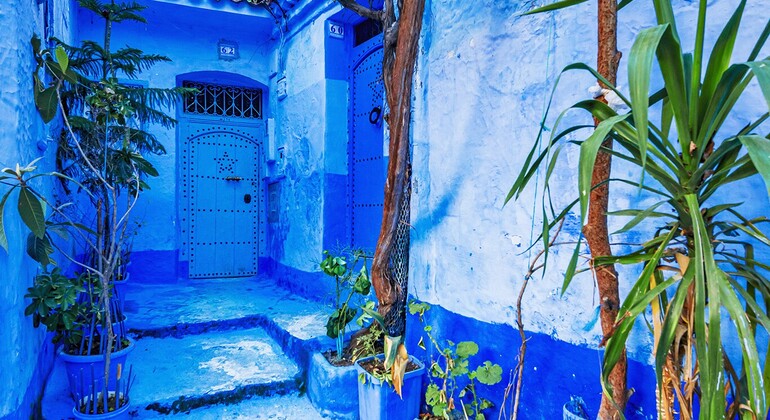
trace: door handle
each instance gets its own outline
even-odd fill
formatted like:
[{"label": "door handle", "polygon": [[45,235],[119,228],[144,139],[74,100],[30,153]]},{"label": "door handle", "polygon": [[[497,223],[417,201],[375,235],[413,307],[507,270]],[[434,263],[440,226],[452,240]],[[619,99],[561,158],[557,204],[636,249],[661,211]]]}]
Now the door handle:
[{"label": "door handle", "polygon": [[243,180],[243,178],[238,176],[229,176],[225,178],[225,180],[230,181],[239,181]]}]

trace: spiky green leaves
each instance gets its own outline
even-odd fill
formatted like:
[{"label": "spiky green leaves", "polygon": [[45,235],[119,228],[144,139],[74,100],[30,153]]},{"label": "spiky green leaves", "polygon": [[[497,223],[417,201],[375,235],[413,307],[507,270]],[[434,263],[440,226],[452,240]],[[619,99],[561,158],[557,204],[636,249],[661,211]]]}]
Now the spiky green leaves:
[{"label": "spiky green leaves", "polygon": [[[769,359],[759,359],[755,336],[761,327],[768,331],[770,320],[761,305],[770,301],[766,275],[755,267],[770,268],[754,258],[753,246],[770,244],[760,225],[769,221],[765,216],[748,219],[740,213],[740,203],[723,203],[733,182],[760,174],[770,196],[770,140],[763,130],[770,115],[770,61],[757,59],[770,35],[770,21],[761,32],[746,62],[730,64],[746,1],[740,2],[711,49],[705,48],[706,2],[700,0],[694,54],[685,54],[677,33],[673,10],[669,0],[653,0],[659,25],[640,32],[628,56],[631,115],[622,117],[595,101],[582,101],[571,108],[586,110],[601,123],[586,141],[572,141],[580,146],[577,198],[584,221],[592,186],[591,174],[603,141],[610,136],[618,147],[608,151],[615,161],[644,173],[647,180],[610,179],[609,183],[622,183],[645,191],[644,207],[610,212],[609,217],[630,217],[616,234],[624,234],[642,227],[655,230],[650,239],[634,247],[630,252],[603,259],[594,259],[594,263],[643,264],[643,270],[622,304],[614,333],[607,343],[603,367],[604,381],[623,351],[634,324],[654,302],[660,313],[655,371],[661,380],[665,359],[680,336],[680,315],[693,313],[691,351],[697,359],[697,381],[702,393],[701,404],[705,418],[722,418],[725,412],[726,362],[721,342],[725,313],[729,314],[742,348],[740,361],[731,366],[744,366],[738,376],[746,377],[744,385],[733,388],[742,404],[757,418],[766,418],[768,410],[767,381],[770,377]],[[556,121],[550,143],[542,140],[542,129],[507,199],[517,199],[538,170],[553,171],[552,150],[570,142],[565,137],[577,127],[558,128],[561,116]],[[724,123],[735,118],[735,106],[755,79],[761,93],[761,116],[737,132],[725,132]],[[566,289],[575,273],[580,251],[576,246],[563,282]],[[661,91],[649,92],[654,69],[658,68],[665,86]],[[548,230],[568,216],[569,207],[549,217]],[[649,120],[651,106],[661,106],[661,124]],[[550,178],[546,177],[544,197],[550,193]],[[574,65],[564,69],[588,70],[585,65]],[[714,204],[713,197],[724,200]]]},{"label": "spiky green leaves", "polygon": [[593,188],[592,179],[593,170],[598,152],[606,138],[615,127],[615,125],[628,118],[628,115],[616,115],[600,123],[588,139],[581,145],[580,152],[578,185],[580,201],[581,217],[581,225],[584,224],[588,213],[588,208],[590,193]]},{"label": "spiky green leaves", "polygon": [[740,140],[746,148],[756,169],[762,177],[766,186],[768,193],[768,197],[770,197],[770,139],[758,136],[741,136]]}]

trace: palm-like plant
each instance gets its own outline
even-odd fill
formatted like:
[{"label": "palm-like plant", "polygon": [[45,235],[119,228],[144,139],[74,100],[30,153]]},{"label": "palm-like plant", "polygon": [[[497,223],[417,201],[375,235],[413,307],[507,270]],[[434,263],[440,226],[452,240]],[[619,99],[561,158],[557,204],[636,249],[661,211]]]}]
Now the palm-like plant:
[{"label": "palm-like plant", "polygon": [[[740,213],[740,203],[721,204],[718,200],[736,182],[759,174],[770,188],[770,136],[754,134],[770,116],[767,112],[736,133],[728,133],[724,125],[735,113],[735,104],[755,79],[770,108],[770,59],[757,59],[770,33],[769,20],[745,63],[730,63],[746,2],[742,1],[721,32],[709,57],[704,52],[707,1],[700,0],[693,53],[683,52],[670,0],[653,0],[659,25],[639,32],[627,58],[630,99],[615,91],[632,110],[620,116],[604,103],[594,100],[582,101],[569,108],[586,110],[601,123],[585,141],[580,141],[579,198],[544,222],[543,242],[548,247],[548,233],[577,205],[585,221],[591,184],[591,173],[599,149],[641,170],[647,180],[613,178],[609,181],[634,186],[658,200],[648,208],[616,211],[609,215],[633,217],[618,233],[629,231],[646,219],[659,223],[652,238],[631,252],[598,263],[642,264],[644,268],[621,306],[613,334],[607,336],[603,368],[605,393],[607,376],[619,358],[636,320],[652,307],[659,417],[672,418],[676,400],[684,418],[693,414],[693,406],[699,401],[701,418],[716,419],[725,417],[766,418],[768,414],[768,387],[770,366],[757,347],[757,329],[770,330],[770,284],[764,274],[770,266],[754,259],[754,245],[770,246],[770,239],[758,227],[767,217],[747,218]],[[542,131],[507,199],[517,198],[540,167],[546,165],[546,190],[561,149],[570,134],[585,126],[571,126],[543,141]],[[729,354],[723,346],[724,312],[737,332],[742,354]],[[654,61],[659,66],[664,88],[650,95],[650,81]],[[578,243],[568,266],[563,289],[567,288],[576,271],[580,247]],[[662,120],[657,124],[649,119],[649,109],[659,106]],[[583,64],[573,64],[564,70],[585,69],[601,80],[596,71]],[[602,149],[602,141],[611,135],[618,149]],[[546,151],[537,153],[544,141]]]}]

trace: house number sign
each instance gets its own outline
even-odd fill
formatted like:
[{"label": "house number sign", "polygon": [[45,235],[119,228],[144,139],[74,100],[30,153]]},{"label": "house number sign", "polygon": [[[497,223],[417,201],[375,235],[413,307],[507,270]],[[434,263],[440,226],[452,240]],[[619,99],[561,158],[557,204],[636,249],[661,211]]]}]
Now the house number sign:
[{"label": "house number sign", "polygon": [[329,21],[328,30],[329,35],[330,37],[339,38],[344,38],[344,26],[340,24],[339,24]]},{"label": "house number sign", "polygon": [[232,41],[220,40],[218,43],[218,55],[220,60],[228,60],[226,61],[234,60],[239,58],[239,51],[238,44]]}]

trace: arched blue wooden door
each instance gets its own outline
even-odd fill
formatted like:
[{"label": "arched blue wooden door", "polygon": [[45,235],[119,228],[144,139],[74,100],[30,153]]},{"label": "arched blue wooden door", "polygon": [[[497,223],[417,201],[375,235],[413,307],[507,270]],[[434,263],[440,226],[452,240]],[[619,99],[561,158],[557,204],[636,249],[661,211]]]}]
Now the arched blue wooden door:
[{"label": "arched blue wooden door", "polygon": [[254,109],[257,100],[261,101],[261,95],[249,97],[249,89],[198,83],[199,94],[185,100],[185,113],[180,120],[179,128],[181,195],[180,204],[181,231],[183,240],[181,260],[188,260],[189,278],[249,277],[257,274],[260,244],[263,240],[263,189],[261,172],[265,127],[261,115],[261,102],[258,111]]},{"label": "arched blue wooden door", "polygon": [[376,245],[381,225],[383,206],[386,169],[386,160],[383,154],[383,132],[382,123],[384,100],[384,87],[382,77],[382,53],[381,37],[376,37],[356,47],[353,52],[354,60],[350,75],[351,97],[350,162],[351,206],[351,246],[373,250]]}]

